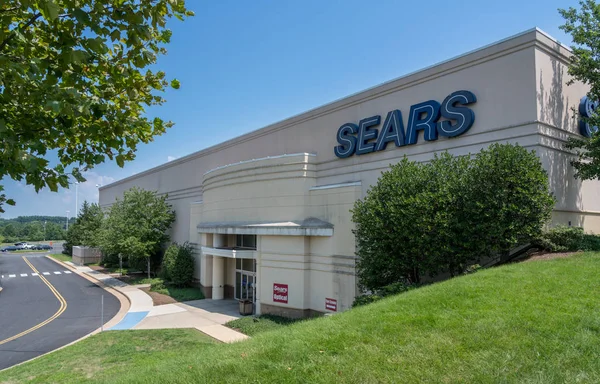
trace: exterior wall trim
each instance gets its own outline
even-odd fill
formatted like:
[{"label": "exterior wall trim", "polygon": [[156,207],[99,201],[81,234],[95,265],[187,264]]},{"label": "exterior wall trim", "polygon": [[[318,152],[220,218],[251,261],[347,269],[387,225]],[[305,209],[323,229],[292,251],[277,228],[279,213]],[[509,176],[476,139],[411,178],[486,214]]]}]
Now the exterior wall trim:
[{"label": "exterior wall trim", "polygon": [[[316,154],[308,153],[300,153],[286,154],[274,156],[269,156],[261,158],[254,159],[242,161],[235,163],[228,164],[211,169],[203,174],[205,176],[210,173],[226,168],[239,165],[246,164],[254,162],[290,157],[303,156],[316,157]],[[305,163],[304,161],[299,163]]]},{"label": "exterior wall trim", "polygon": [[202,253],[204,254],[229,258],[238,259],[257,259],[257,250],[245,250],[227,249],[223,249],[210,247],[206,247],[202,246],[201,249]]},{"label": "exterior wall trim", "polygon": [[360,186],[362,185],[361,181],[357,181],[355,182],[351,182],[334,184],[318,186],[316,186],[309,188],[310,191],[317,190],[321,190],[346,187],[356,186]]}]

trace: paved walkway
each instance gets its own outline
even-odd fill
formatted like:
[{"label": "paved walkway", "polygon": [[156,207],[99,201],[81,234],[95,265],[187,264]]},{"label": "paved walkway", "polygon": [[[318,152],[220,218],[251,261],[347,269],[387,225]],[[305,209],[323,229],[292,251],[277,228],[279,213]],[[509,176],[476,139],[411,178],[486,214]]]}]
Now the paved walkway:
[{"label": "paved walkway", "polygon": [[90,276],[126,295],[130,302],[130,308],[125,317],[109,330],[194,328],[220,341],[228,343],[247,339],[248,336],[224,326],[226,322],[239,318],[237,301],[231,300],[200,300],[155,306],[153,304],[152,298],[137,286],[129,285],[109,275],[98,272],[84,266],[77,266],[72,263],[68,262],[69,266],[79,272]]}]

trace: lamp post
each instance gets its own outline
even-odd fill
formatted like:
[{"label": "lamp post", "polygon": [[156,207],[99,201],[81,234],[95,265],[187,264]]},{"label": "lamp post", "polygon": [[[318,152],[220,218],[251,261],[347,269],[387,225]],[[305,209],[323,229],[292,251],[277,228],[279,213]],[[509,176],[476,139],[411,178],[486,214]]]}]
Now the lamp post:
[{"label": "lamp post", "polygon": [[78,186],[79,182],[75,182],[76,190],[75,188],[76,199],[75,216],[78,216],[79,209],[78,208]]},{"label": "lamp post", "polygon": [[44,241],[46,241],[46,227],[47,221],[44,221]]},{"label": "lamp post", "polygon": [[70,211],[68,210],[66,211],[67,215],[66,226],[66,231],[68,231],[69,221],[69,215]]}]

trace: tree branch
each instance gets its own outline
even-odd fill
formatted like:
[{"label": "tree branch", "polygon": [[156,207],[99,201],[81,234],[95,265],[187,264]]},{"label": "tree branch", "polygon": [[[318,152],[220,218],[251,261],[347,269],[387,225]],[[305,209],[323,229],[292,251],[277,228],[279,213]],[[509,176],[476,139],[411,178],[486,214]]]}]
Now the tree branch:
[{"label": "tree branch", "polygon": [[[33,15],[27,23],[21,28],[19,29],[25,29],[33,24],[38,18],[42,16],[42,14],[40,13],[36,13],[38,14]],[[2,51],[7,44],[14,38],[15,34],[13,31],[0,45],[0,51]]]},{"label": "tree branch", "polygon": [[18,7],[16,7],[5,9],[0,9],[0,13],[3,13],[15,11],[19,9],[20,7],[16,6]]}]

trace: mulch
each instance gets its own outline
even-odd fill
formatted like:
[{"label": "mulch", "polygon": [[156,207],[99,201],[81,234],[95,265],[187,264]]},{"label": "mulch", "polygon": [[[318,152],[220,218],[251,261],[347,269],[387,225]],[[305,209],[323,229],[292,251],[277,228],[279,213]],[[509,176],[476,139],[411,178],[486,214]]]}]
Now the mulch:
[{"label": "mulch", "polygon": [[544,260],[548,260],[562,258],[566,258],[582,252],[564,252],[560,253],[536,252],[537,253],[532,253],[527,259],[521,260],[524,262]]},{"label": "mulch", "polygon": [[140,288],[141,290],[145,292],[152,298],[154,306],[162,305],[167,304],[177,303],[178,301],[167,295],[162,294],[157,292],[150,291],[150,290],[149,286],[148,288]]}]

